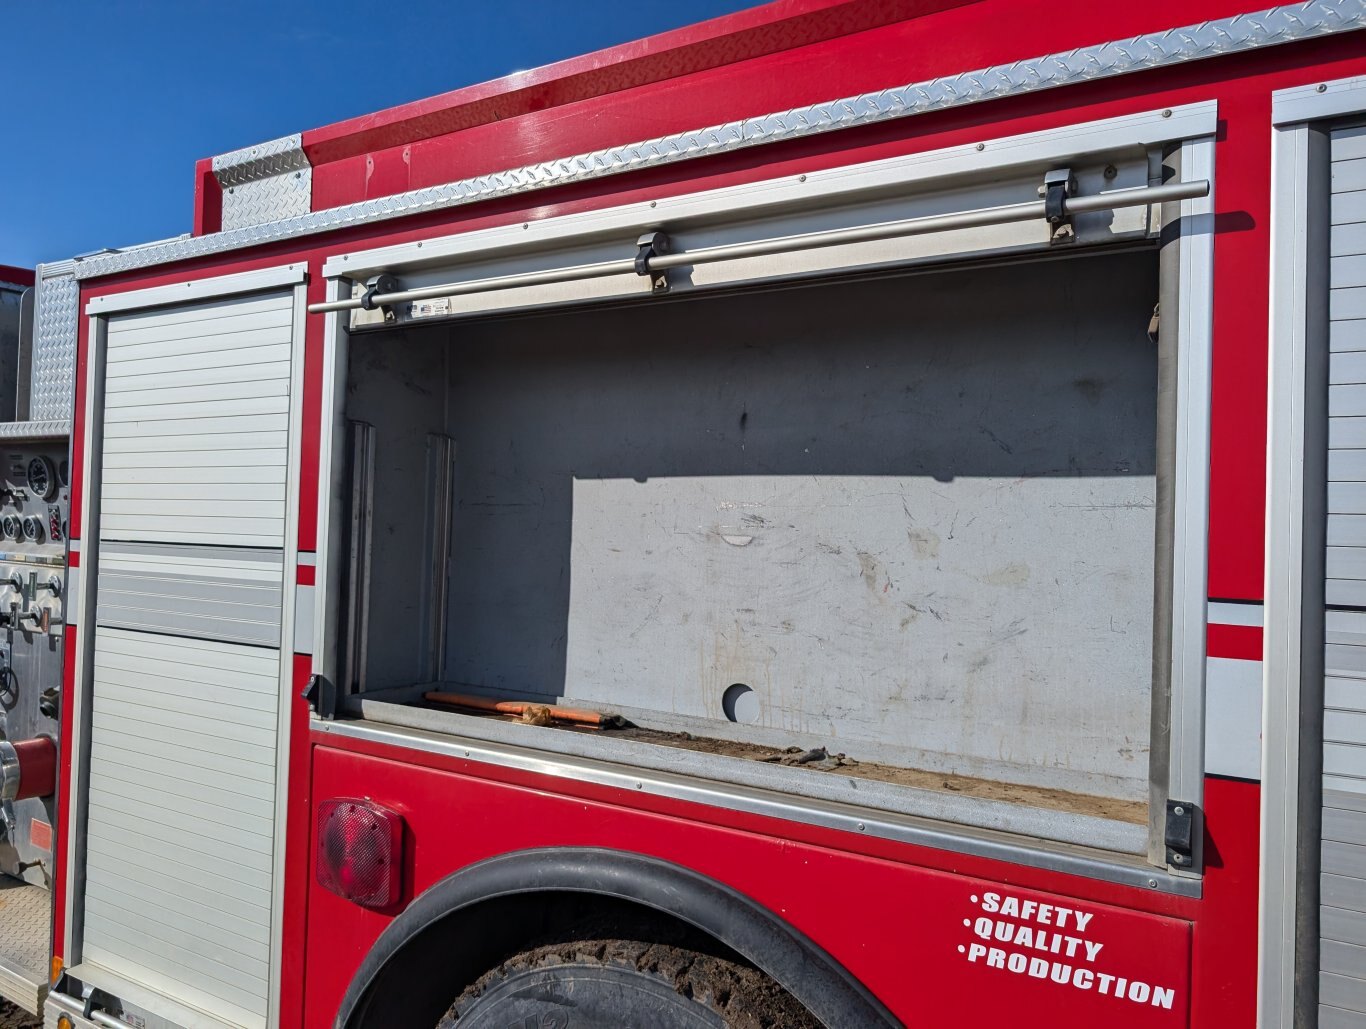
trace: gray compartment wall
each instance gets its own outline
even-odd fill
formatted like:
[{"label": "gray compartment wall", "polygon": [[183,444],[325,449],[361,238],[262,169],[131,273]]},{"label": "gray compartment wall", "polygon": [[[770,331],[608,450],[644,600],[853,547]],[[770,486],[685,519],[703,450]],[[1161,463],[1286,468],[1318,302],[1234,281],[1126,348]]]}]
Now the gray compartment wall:
[{"label": "gray compartment wall", "polygon": [[[349,414],[378,428],[368,689],[411,684],[421,672],[424,441],[427,432],[448,432],[458,446],[445,679],[503,695],[659,713],[655,721],[773,743],[821,741],[852,756],[1143,801],[1146,797],[1152,642],[1156,352],[1146,333],[1157,290],[1157,254],[1147,250],[1058,260],[427,328],[352,338]],[[727,723],[721,697],[736,682],[753,689],[746,726]]]}]

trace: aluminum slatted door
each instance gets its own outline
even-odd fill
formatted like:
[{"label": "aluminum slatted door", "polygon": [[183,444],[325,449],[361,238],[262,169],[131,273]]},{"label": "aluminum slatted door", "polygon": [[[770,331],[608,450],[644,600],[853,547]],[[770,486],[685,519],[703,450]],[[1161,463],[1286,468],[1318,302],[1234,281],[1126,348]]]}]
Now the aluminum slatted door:
[{"label": "aluminum slatted door", "polygon": [[91,692],[82,959],[235,1026],[265,1026],[269,1006],[281,678],[282,601],[295,299],[284,290],[110,315],[106,330],[95,636]]},{"label": "aluminum slatted door", "polygon": [[1331,137],[1332,174],[1330,276],[1329,499],[1326,600],[1326,636],[1320,937],[1320,1024],[1326,1029],[1366,1026],[1366,126],[1336,130]]}]

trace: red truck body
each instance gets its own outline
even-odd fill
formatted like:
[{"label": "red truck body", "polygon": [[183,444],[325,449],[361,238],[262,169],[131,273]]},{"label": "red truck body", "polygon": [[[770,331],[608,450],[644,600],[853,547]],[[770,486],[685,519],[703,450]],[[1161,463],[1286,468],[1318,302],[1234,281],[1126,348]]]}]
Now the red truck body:
[{"label": "red truck body", "polygon": [[[83,521],[103,499],[90,471],[100,303],[122,304],[139,290],[153,309],[185,286],[286,267],[301,269],[292,282],[309,305],[349,298],[346,287],[330,290],[341,258],[941,152],[991,155],[995,142],[1207,106],[1211,213],[1186,216],[1211,242],[1196,294],[1208,296],[1208,399],[1189,409],[1208,426],[1207,528],[1202,524],[1201,611],[1177,645],[1200,650],[1196,874],[1168,861],[1094,856],[1076,841],[1035,841],[908,814],[885,816],[846,803],[782,802],[781,792],[742,785],[714,792],[682,773],[614,763],[344,715],[321,718],[315,678],[337,678],[338,644],[296,627],[312,617],[331,577],[326,499],[337,488],[324,440],[333,432],[326,370],[343,315],[310,312],[302,322],[295,477],[298,517],[286,526],[283,596],[297,608],[291,679],[281,684],[278,874],[269,948],[269,1002],[255,1021],[245,1000],[211,1022],[205,972],[187,959],[181,993],[126,968],[110,968],[82,940],[82,868],[90,759],[82,757],[82,704],[64,704],[54,952],[68,970],[49,1001],[49,1019],[94,994],[117,1018],[207,1019],[203,1023],[320,1027],[344,1022],[377,973],[378,944],[425,895],[456,874],[507,854],[602,850],[659,859],[759,905],[842,968],[892,1021],[920,1025],[1289,1026],[1298,1004],[1322,1005],[1323,1025],[1360,1024],[1353,978],[1328,959],[1344,952],[1319,927],[1317,906],[1295,884],[1321,871],[1284,858],[1319,820],[1286,825],[1283,810],[1308,811],[1328,785],[1302,786],[1301,756],[1323,744],[1277,750],[1289,690],[1268,649],[1297,634],[1268,593],[1282,589],[1272,554],[1282,548],[1269,476],[1277,474],[1274,293],[1278,255],[1291,245],[1275,235],[1284,182],[1272,179],[1277,136],[1303,124],[1348,124],[1366,110],[1366,8],[1347,2],[1255,11],[1246,3],[1152,4],[1129,8],[1009,1],[790,0],[302,134],[284,159],[312,178],[288,217],[253,226],[241,223],[223,161],[200,162],[195,189],[194,237],[78,264],[82,316],[73,432],[72,570],[85,597],[109,572],[87,569],[95,537]],[[368,909],[319,883],[319,804],[352,797],[402,817],[400,901]],[[872,105],[836,129],[788,132],[730,129],[744,121],[923,83],[925,109],[895,113]],[[1018,63],[1141,37],[1146,63],[1061,73],[1055,86]],[[95,601],[65,634],[67,697],[89,692]],[[597,171],[558,172],[556,162],[638,143],[695,133],[692,152],[595,159]],[[1334,97],[1356,89],[1360,105],[1282,121],[1280,97]],[[467,180],[467,199],[425,202],[420,191]],[[1325,891],[1366,878],[1366,870],[1323,868]],[[1249,19],[1292,28],[1235,44]],[[985,85],[973,103],[959,79],[979,69]],[[398,949],[402,960],[429,975],[431,957]],[[1313,907],[1314,947],[1306,950],[1304,913]],[[509,169],[532,169],[514,186],[496,177]],[[1214,41],[1206,50],[1180,48],[1181,37]],[[1126,868],[1123,874],[1095,873],[1094,863]]]}]

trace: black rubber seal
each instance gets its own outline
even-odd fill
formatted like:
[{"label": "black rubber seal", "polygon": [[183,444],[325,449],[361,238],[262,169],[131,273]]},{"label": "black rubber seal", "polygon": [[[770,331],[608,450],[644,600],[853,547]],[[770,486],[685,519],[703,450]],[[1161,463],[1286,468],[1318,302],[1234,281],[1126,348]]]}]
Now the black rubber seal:
[{"label": "black rubber seal", "polygon": [[338,1029],[368,1029],[382,1013],[369,1011],[372,991],[388,964],[404,947],[435,924],[490,899],[530,893],[589,893],[631,902],[671,915],[714,937],[772,977],[827,1026],[837,1029],[896,1027],[902,1025],[869,990],[819,946],[769,910],[734,889],[684,867],[644,855],[599,848],[549,848],[514,852],[473,864],[445,878],[416,898],[382,933],[361,964],[343,998],[335,1023]]}]

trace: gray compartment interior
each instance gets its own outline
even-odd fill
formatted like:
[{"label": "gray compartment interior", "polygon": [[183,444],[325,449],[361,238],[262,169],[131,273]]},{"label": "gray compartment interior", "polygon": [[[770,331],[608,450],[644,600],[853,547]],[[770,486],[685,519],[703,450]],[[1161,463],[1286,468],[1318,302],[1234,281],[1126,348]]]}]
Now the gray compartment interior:
[{"label": "gray compartment interior", "polygon": [[511,699],[560,699],[626,712],[642,723],[781,746],[819,742],[857,758],[1145,802],[1151,697],[1157,349],[1146,334],[1157,291],[1157,252],[1145,250],[920,274],[353,335],[347,416],[375,426],[375,454],[366,690],[407,686],[425,680],[430,614],[430,433],[456,441],[443,681]]}]

